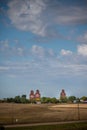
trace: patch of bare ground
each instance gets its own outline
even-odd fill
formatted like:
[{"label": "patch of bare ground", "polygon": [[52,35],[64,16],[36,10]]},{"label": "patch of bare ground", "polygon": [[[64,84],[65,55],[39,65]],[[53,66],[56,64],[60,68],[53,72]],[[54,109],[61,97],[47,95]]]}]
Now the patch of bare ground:
[{"label": "patch of bare ground", "polygon": [[[60,107],[63,108],[61,107],[66,108],[77,108],[78,104],[59,104],[51,106],[53,108],[58,108]],[[87,104],[79,104],[79,107],[82,108],[87,108]]]},{"label": "patch of bare ground", "polygon": [[[57,105],[53,104],[22,104],[6,103],[0,103],[0,123],[4,124],[21,123],[35,123],[48,122],[65,121],[74,120],[78,120],[78,104],[60,104],[62,105],[58,104]],[[86,120],[87,118],[87,104],[79,104],[79,108],[80,120]]]}]

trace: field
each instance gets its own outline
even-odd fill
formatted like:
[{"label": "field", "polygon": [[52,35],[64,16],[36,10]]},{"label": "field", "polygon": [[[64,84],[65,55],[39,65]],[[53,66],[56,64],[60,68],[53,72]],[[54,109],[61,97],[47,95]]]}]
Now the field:
[{"label": "field", "polygon": [[0,130],[87,130],[87,122],[82,122],[84,123],[78,123],[64,124],[60,124],[52,125],[48,125],[34,126],[28,126],[22,127],[24,126],[20,127],[2,127],[2,129]]},{"label": "field", "polygon": [[12,124],[29,123],[35,123],[50,122],[54,122],[67,121],[74,120],[72,121],[77,120],[87,120],[87,104],[79,104],[79,106],[78,108],[78,104],[56,104],[58,105],[52,104],[22,104],[6,103],[0,103],[0,124]]}]

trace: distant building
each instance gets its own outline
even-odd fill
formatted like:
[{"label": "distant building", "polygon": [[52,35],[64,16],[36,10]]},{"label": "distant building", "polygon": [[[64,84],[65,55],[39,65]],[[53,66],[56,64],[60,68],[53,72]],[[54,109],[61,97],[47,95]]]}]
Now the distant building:
[{"label": "distant building", "polygon": [[41,94],[40,94],[39,90],[36,90],[35,97],[35,101],[38,103],[40,103]]},{"label": "distant building", "polygon": [[35,95],[33,90],[31,90],[29,96],[31,102],[35,102],[39,104],[40,102],[41,95],[39,91],[40,90],[36,90],[36,91]]},{"label": "distant building", "polygon": [[65,99],[66,98],[66,94],[64,89],[63,88],[60,94],[60,99]]},{"label": "distant building", "polygon": [[30,94],[29,96],[30,100],[34,100],[35,96],[34,95],[34,91],[32,90],[31,89]]}]

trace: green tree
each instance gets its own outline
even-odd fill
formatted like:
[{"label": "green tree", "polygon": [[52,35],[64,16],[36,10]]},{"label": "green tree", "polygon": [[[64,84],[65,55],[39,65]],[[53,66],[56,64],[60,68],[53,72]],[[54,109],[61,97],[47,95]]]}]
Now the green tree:
[{"label": "green tree", "polygon": [[41,103],[58,103],[59,102],[55,97],[51,98],[49,97],[42,97],[41,99]]},{"label": "green tree", "polygon": [[21,103],[26,103],[27,102],[26,99],[26,95],[22,95],[21,98]]},{"label": "green tree", "polygon": [[15,103],[21,103],[21,97],[20,96],[16,96],[14,99]]},{"label": "green tree", "polygon": [[41,103],[51,103],[51,98],[49,97],[42,97],[41,99]]},{"label": "green tree", "polygon": [[51,103],[58,103],[58,100],[54,97],[52,98],[51,99]]},{"label": "green tree", "polygon": [[61,96],[60,98],[60,102],[63,103],[67,103],[68,100],[67,97],[62,98]]},{"label": "green tree", "polygon": [[85,96],[84,96],[80,98],[80,100],[87,101],[87,97]]},{"label": "green tree", "polygon": [[68,101],[73,103],[76,99],[76,97],[74,96],[69,96],[68,99]]},{"label": "green tree", "polygon": [[14,98],[7,98],[7,102],[9,103],[14,102]]}]

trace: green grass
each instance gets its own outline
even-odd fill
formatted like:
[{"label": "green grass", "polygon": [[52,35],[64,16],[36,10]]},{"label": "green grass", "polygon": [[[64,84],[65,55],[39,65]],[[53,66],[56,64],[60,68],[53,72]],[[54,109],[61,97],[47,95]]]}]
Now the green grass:
[{"label": "green grass", "polygon": [[[5,128],[5,130],[87,130],[87,122],[83,122],[85,123],[79,123],[65,124],[51,125],[46,125],[42,126],[44,125],[40,126],[35,126],[23,127],[9,128]],[[3,129],[2,128],[2,130],[3,130]]]}]

